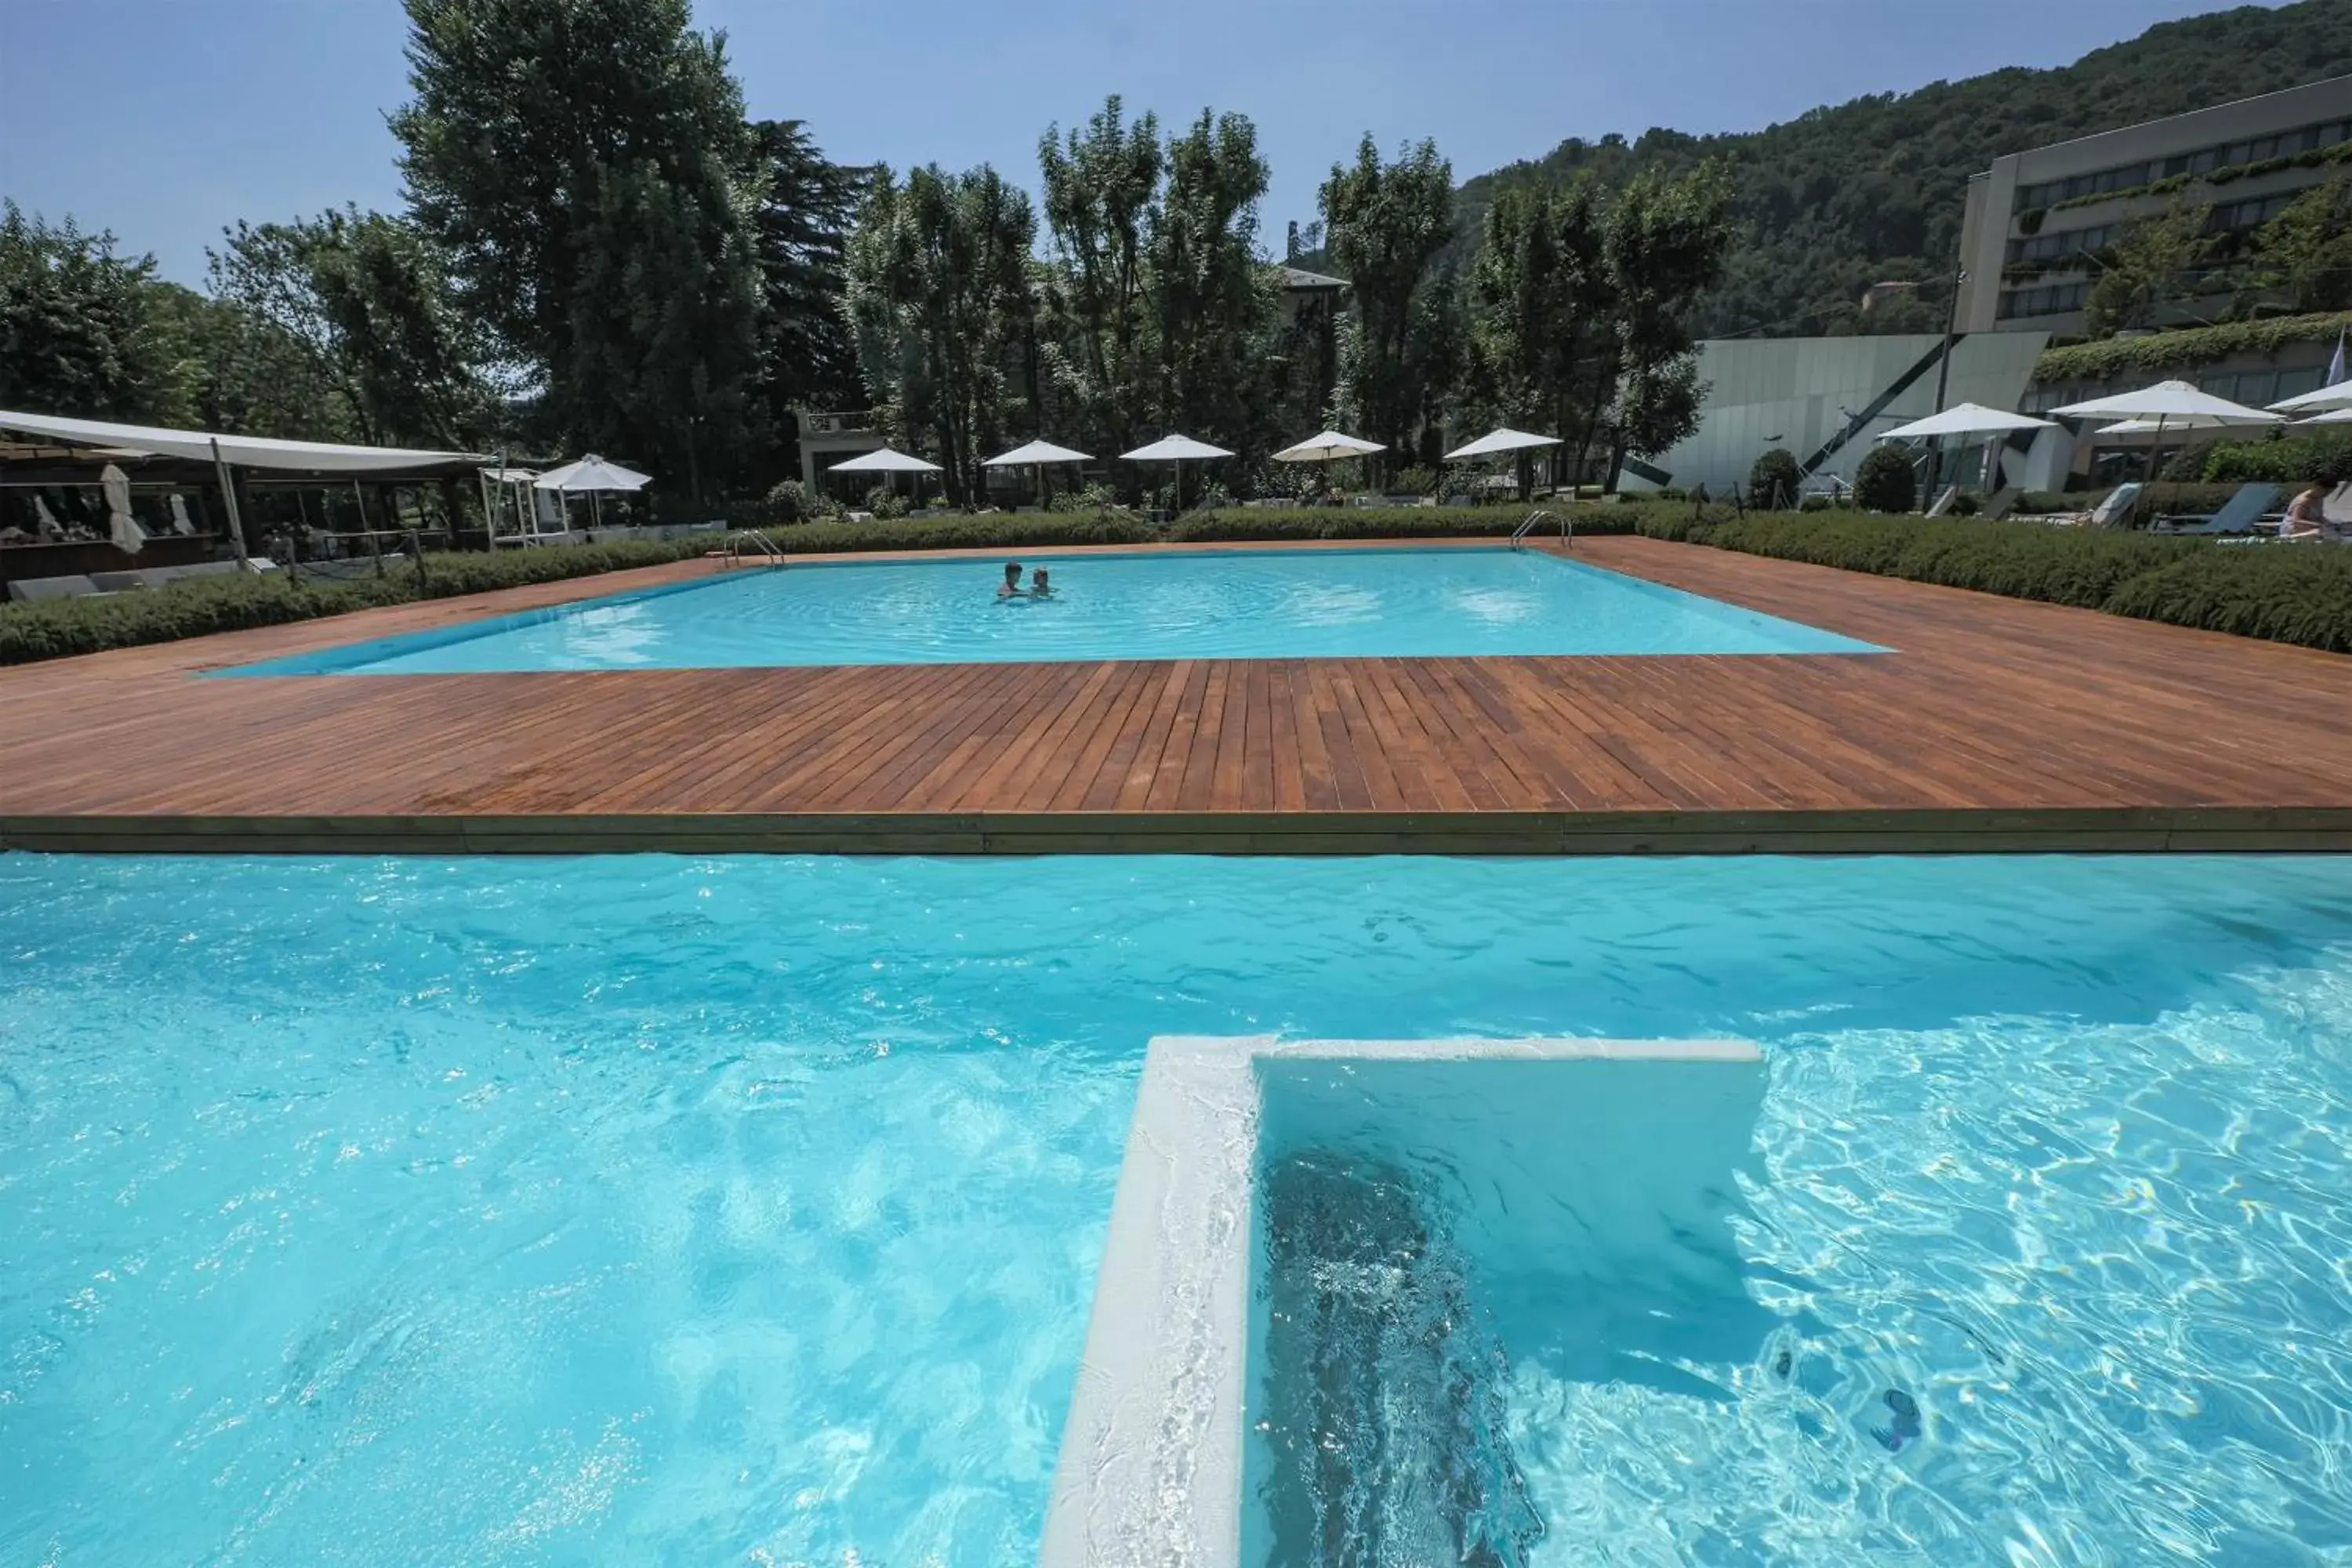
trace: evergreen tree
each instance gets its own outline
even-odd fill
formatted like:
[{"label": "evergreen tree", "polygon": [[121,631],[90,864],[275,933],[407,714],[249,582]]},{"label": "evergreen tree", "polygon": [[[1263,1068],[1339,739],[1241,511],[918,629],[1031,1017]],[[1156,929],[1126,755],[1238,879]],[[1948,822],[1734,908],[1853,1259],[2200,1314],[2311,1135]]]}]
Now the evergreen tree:
[{"label": "evergreen tree", "polygon": [[1346,414],[1367,435],[1402,453],[1427,409],[1433,369],[1433,353],[1444,336],[1446,303],[1430,285],[1432,269],[1451,237],[1452,169],[1428,140],[1404,149],[1393,163],[1384,163],[1369,134],[1360,142],[1353,168],[1335,165],[1319,194],[1329,263],[1351,282],[1351,307],[1339,342],[1341,402]]},{"label": "evergreen tree", "polygon": [[1159,386],[1150,405],[1162,425],[1202,438],[1234,444],[1244,459],[1264,449],[1275,386],[1268,372],[1280,290],[1255,247],[1259,203],[1269,181],[1268,166],[1256,150],[1255,127],[1245,116],[1203,112],[1186,132],[1167,143],[1167,183],[1146,229],[1146,312],[1155,339]]},{"label": "evergreen tree", "polygon": [[760,259],[763,286],[759,394],[770,422],[780,434],[794,431],[796,410],[844,408],[862,396],[856,353],[845,311],[845,248],[869,171],[835,163],[826,159],[799,121],[766,121],[753,123]]},{"label": "evergreen tree", "polygon": [[751,132],[719,36],[693,31],[687,0],[408,0],[412,102],[392,117],[415,222],[446,255],[460,298],[543,391],[545,405],[569,439],[633,456],[698,490],[704,462],[740,471],[753,455],[750,383],[758,369],[762,299]]},{"label": "evergreen tree", "polygon": [[2085,323],[2095,335],[2111,335],[2117,331],[2155,326],[2163,306],[2194,289],[2189,272],[2211,252],[2210,209],[2177,197],[2161,211],[2126,223],[2117,239],[2095,259],[2101,269],[2085,303]]}]

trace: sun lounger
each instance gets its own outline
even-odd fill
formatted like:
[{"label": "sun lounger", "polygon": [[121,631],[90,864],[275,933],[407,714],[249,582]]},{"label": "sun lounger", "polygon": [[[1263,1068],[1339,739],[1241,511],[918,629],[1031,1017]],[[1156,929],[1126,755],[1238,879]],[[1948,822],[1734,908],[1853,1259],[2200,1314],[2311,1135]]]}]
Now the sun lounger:
[{"label": "sun lounger", "polygon": [[2326,521],[2341,528],[2352,528],[2352,479],[2336,486],[2322,501],[2322,513]]},{"label": "sun lounger", "polygon": [[2120,521],[2128,516],[2144,488],[2141,482],[2135,481],[2119,485],[2092,509],[2085,519],[2091,527],[2106,527]]},{"label": "sun lounger", "polygon": [[2151,530],[2156,532],[2189,535],[2244,534],[2252,531],[2255,523],[2276,501],[2281,487],[2275,484],[2255,482],[2242,485],[2221,510],[2204,518],[2169,516],[2158,519]]},{"label": "sun lounger", "polygon": [[2008,487],[1995,492],[1985,500],[1979,515],[1984,520],[1995,521],[2006,519],[2013,510],[2023,492],[2021,487]]},{"label": "sun lounger", "polygon": [[9,598],[19,602],[35,602],[89,595],[101,592],[96,583],[87,574],[68,574],[42,578],[16,580],[7,584]]},{"label": "sun lounger", "polygon": [[1939,518],[1947,514],[1959,495],[1959,488],[1956,483],[1946,487],[1928,508],[1924,515],[1928,518]]}]

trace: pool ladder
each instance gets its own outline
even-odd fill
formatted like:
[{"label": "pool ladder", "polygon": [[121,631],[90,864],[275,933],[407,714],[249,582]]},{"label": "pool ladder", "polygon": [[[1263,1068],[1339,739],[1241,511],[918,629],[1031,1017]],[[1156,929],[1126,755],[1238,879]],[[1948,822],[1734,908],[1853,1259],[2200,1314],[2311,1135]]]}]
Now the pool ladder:
[{"label": "pool ladder", "polygon": [[1532,512],[1510,535],[1509,545],[1516,550],[1525,550],[1528,535],[1547,520],[1558,525],[1559,543],[1564,551],[1571,541],[1572,526],[1566,514],[1539,510]]},{"label": "pool ladder", "polygon": [[760,531],[747,530],[737,532],[729,540],[723,564],[731,569],[745,563],[747,544],[761,564],[782,565],[785,562],[784,554],[772,540]]}]

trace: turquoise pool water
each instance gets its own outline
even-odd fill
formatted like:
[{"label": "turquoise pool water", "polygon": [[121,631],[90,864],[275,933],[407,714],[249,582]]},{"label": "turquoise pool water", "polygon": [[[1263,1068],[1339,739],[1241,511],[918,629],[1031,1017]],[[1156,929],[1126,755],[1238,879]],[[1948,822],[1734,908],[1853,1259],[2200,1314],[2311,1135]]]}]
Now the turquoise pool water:
[{"label": "turquoise pool water", "polygon": [[[1002,861],[637,858],[514,860],[89,859],[0,856],[0,1563],[1008,1564],[1034,1552],[1144,1043],[1151,1034],[1747,1036],[1769,1058],[1753,1145],[1719,1244],[1734,1332],[1654,1342],[1643,1379],[1597,1376],[1609,1324],[1498,1310],[1501,1409],[1545,1563],[2326,1563],[2352,1552],[2352,865],[2340,860]],[[1888,1449],[1889,1388],[1916,1399],[1920,1435]]]},{"label": "turquoise pool water", "polygon": [[977,560],[803,564],[740,572],[680,588],[607,597],[434,633],[384,639],[242,668],[237,674],[401,673],[1202,658],[1631,654],[1874,653],[1872,645],[1580,563],[1499,547],[1489,549],[1262,551],[1151,555],[1022,555],[1024,568],[1047,567],[1055,590],[1049,598],[996,598],[1002,563]]}]

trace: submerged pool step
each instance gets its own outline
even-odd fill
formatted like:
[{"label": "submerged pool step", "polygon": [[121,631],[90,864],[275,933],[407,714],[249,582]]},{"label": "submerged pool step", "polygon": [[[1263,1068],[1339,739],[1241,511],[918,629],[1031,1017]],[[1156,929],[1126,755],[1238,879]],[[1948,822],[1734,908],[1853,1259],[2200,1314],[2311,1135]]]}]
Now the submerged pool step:
[{"label": "submerged pool step", "polygon": [[[1671,1168],[1677,1152],[1671,1139],[1645,1155],[1634,1106],[1645,1106],[1711,1142],[1746,1144],[1763,1085],[1762,1055],[1752,1043],[1734,1040],[1444,1039],[1416,1041],[1282,1040],[1275,1037],[1161,1037],[1150,1042],[1104,1247],[1090,1322],[1063,1438],[1040,1555],[1046,1568],[1238,1568],[1244,1532],[1245,1438],[1254,1316],[1251,1269],[1266,1075],[1297,1082],[1297,1068],[1324,1079],[1381,1065],[1444,1069],[1507,1063],[1598,1067],[1590,1112],[1598,1131],[1588,1157],[1622,1165]],[[1611,1245],[1606,1231],[1586,1234],[1587,1243]]]}]

